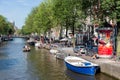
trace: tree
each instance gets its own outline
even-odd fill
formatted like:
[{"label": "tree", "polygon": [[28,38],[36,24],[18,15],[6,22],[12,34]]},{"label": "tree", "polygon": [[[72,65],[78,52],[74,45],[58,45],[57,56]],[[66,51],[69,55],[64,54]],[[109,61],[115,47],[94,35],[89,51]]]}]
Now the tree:
[{"label": "tree", "polygon": [[4,29],[6,26],[6,18],[1,15],[0,16],[0,33],[2,34],[6,33],[4,31]]},{"label": "tree", "polygon": [[0,34],[13,34],[14,32],[14,25],[11,25],[13,24],[6,20],[6,18],[4,16],[0,15]]},{"label": "tree", "polygon": [[37,14],[37,7],[35,8],[33,8],[31,12],[28,16],[25,21],[25,24],[22,28],[22,32],[25,34],[32,34],[30,33],[35,32],[34,21],[35,14]]},{"label": "tree", "polygon": [[66,0],[54,0],[54,4],[53,11],[54,9],[54,14],[57,19],[58,24],[60,24],[60,25],[65,27],[67,31],[69,27],[70,28],[71,28],[73,35],[74,33],[74,28],[76,23],[82,16],[81,15],[82,13],[81,8],[81,4],[82,2],[78,0],[68,0],[70,1]]}]

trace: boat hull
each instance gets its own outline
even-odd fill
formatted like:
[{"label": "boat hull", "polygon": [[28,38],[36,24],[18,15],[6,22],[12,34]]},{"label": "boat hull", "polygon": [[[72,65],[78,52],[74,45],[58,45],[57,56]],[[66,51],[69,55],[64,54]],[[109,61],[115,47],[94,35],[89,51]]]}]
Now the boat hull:
[{"label": "boat hull", "polygon": [[51,49],[50,52],[52,54],[56,54],[58,51],[59,50]]},{"label": "boat hull", "polygon": [[99,66],[98,65],[88,61],[79,57],[69,56],[64,59],[66,67],[70,70],[74,72],[81,73],[79,74],[91,75],[95,75],[96,73],[99,68]]},{"label": "boat hull", "polygon": [[65,62],[67,69],[72,70],[70,71],[76,72],[82,74],[91,75],[95,75],[96,73],[97,66],[84,67],[82,67],[74,66],[66,62]]}]

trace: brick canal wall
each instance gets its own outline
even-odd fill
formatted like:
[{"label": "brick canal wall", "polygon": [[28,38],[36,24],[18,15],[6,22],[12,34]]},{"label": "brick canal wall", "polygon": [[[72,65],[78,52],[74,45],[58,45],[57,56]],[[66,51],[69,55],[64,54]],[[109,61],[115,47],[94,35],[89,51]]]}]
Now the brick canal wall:
[{"label": "brick canal wall", "polygon": [[[78,56],[81,57],[87,60],[100,65],[100,70],[101,72],[114,77],[118,79],[120,79],[120,61],[118,62],[119,61],[115,61],[111,59],[101,59],[103,58],[99,59],[93,59],[89,56],[88,56],[82,55],[84,56]],[[74,51],[73,53],[73,48],[63,48],[63,50],[62,48],[63,52],[71,55],[75,55]]]}]

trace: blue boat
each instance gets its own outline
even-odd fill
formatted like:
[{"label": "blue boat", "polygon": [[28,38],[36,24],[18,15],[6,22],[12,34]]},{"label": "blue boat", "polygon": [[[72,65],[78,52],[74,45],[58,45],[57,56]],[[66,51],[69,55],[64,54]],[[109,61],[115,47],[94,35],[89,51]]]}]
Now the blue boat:
[{"label": "blue boat", "polygon": [[73,56],[68,56],[67,58],[66,56],[64,60],[67,68],[72,71],[75,72],[82,74],[88,75],[92,75],[92,76],[96,74],[96,70],[97,71],[99,67],[98,64],[95,64],[86,60],[79,57]]}]

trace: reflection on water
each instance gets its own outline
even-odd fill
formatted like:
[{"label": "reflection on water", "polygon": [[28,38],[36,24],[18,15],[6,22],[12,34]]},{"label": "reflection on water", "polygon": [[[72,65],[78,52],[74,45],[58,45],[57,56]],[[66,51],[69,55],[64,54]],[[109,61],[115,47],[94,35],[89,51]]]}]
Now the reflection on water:
[{"label": "reflection on water", "polygon": [[100,73],[95,76],[87,76],[78,74],[71,71],[67,70],[64,64],[63,60],[56,59],[54,56],[54,55],[49,54],[49,51],[42,49],[35,49],[35,48],[31,46],[31,51],[29,52],[23,52],[22,50],[25,43],[24,39],[19,38],[15,38],[14,41],[11,41],[6,43],[2,46],[0,48],[0,80],[116,80],[113,78]]},{"label": "reflection on water", "polygon": [[[49,54],[48,51],[42,50],[38,50],[36,51],[30,52],[29,57],[28,55],[29,63],[31,63],[32,69],[41,80],[60,80],[67,79],[66,74],[65,76],[64,71],[65,69],[63,64],[64,64],[62,60],[57,60],[54,56],[54,55]],[[33,53],[34,52],[36,53]]]},{"label": "reflection on water", "polygon": [[67,73],[65,74],[71,78],[71,79],[76,80],[96,80],[95,77],[95,76],[84,75],[75,73],[69,70],[64,71]]},{"label": "reflection on water", "polygon": [[4,59],[0,60],[0,65],[3,65],[1,66],[0,66],[0,70],[8,69],[13,65],[17,64],[16,59]]}]

